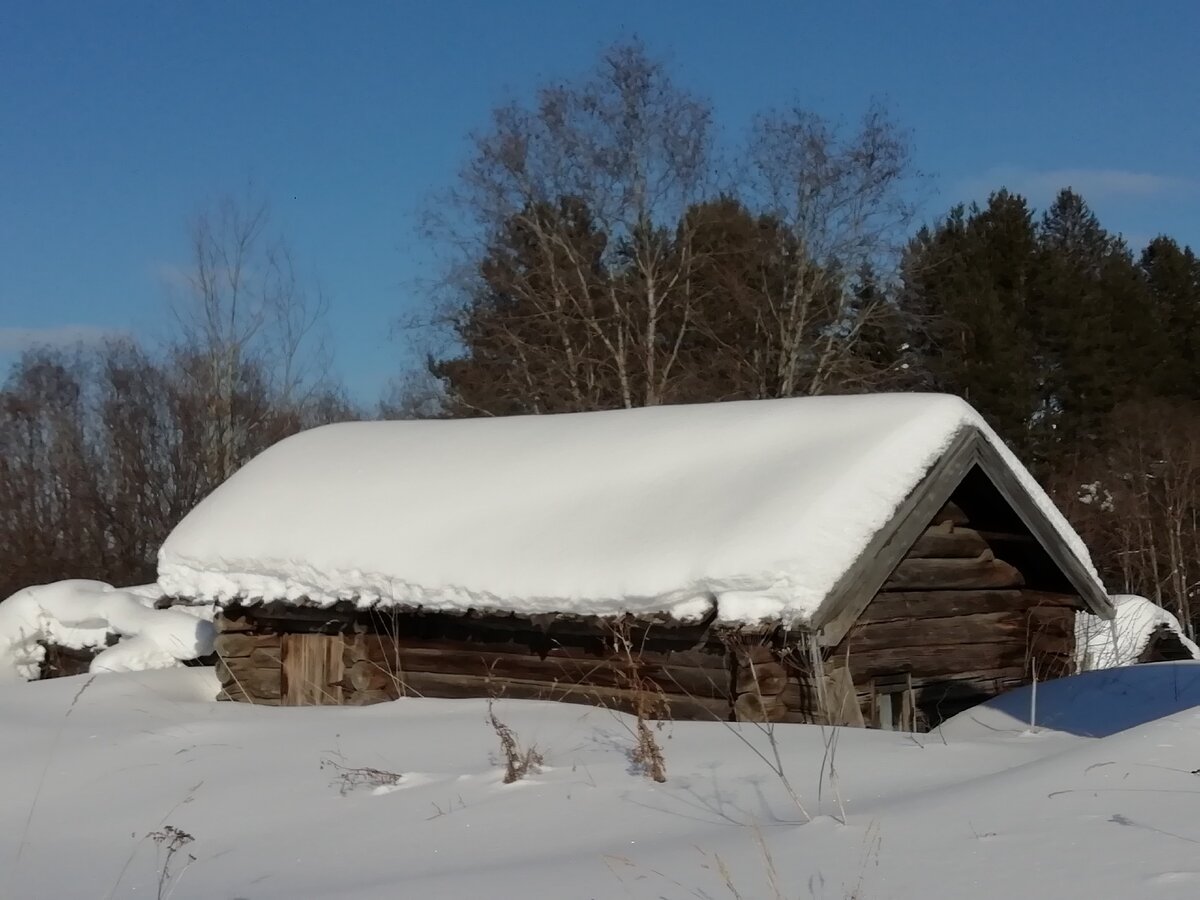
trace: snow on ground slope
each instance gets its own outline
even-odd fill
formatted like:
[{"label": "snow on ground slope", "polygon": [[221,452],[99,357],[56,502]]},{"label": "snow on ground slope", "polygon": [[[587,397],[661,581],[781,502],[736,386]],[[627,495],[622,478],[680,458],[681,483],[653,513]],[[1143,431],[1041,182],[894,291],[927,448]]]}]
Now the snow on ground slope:
[{"label": "snow on ground slope", "polygon": [[[776,732],[782,760],[815,820],[805,823],[776,776],[729,728],[717,723],[671,723],[660,734],[670,778],[658,785],[630,771],[630,720],[599,709],[538,702],[499,702],[498,715],[545,754],[546,769],[525,781],[504,786],[485,701],[407,700],[365,708],[268,708],[210,702],[215,686],[207,669],[175,670],[61,679],[0,688],[0,895],[6,899],[158,896],[160,877],[173,900],[332,898],[734,898],[876,898],[1193,897],[1200,895],[1200,712],[1188,709],[1098,739],[1052,730],[1028,733],[1019,722],[977,717],[950,722],[939,737],[781,725]],[[1180,692],[1195,700],[1197,665],[1167,664],[1152,671],[1179,669]],[[396,773],[397,783],[352,786],[354,768]],[[1129,706],[1118,672],[1106,672],[1116,707]],[[191,837],[167,862],[172,827]],[[770,754],[753,725],[740,732]],[[1046,715],[1057,701],[1043,689]]]},{"label": "snow on ground slope", "polygon": [[606,615],[628,611],[700,618],[715,604],[721,620],[806,619],[963,429],[977,428],[1011,467],[1084,567],[1093,572],[1086,548],[1041,489],[972,408],[959,398],[932,394],[887,394],[698,404],[575,414],[456,420],[340,423],[295,435],[262,453],[211,494],[169,534],[159,554],[159,583],[168,594],[212,600],[234,597],[304,600],[322,605],[355,598],[361,605],[419,605],[436,610],[497,609]]}]

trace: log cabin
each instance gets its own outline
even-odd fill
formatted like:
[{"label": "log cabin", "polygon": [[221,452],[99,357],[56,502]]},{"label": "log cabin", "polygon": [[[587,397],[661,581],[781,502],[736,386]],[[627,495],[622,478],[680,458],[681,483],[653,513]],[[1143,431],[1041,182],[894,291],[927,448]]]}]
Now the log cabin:
[{"label": "log cabin", "polygon": [[498,419],[349,423],[318,428],[284,440],[245,466],[178,525],[159,553],[159,586],[178,602],[218,603],[216,650],[222,699],[271,705],[366,704],[408,697],[541,699],[596,704],[652,717],[836,724],[919,731],[1010,688],[1070,673],[1076,665],[1076,614],[1110,620],[1114,610],[1079,537],[1020,463],[966,402],[940,394],[892,394],[755,401]]}]

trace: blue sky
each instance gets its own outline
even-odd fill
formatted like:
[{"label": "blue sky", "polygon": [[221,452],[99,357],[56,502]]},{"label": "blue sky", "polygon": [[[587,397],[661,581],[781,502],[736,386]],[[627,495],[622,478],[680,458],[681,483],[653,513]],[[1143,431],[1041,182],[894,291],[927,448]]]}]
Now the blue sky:
[{"label": "blue sky", "polygon": [[276,220],[332,298],[331,325],[338,370],[358,398],[372,401],[407,361],[404,345],[390,337],[391,323],[424,303],[419,279],[431,274],[429,249],[416,234],[417,211],[430,192],[448,184],[466,154],[466,133],[485,124],[490,109],[549,78],[579,74],[609,42],[635,35],[671,64],[679,81],[714,100],[721,128],[734,135],[757,109],[794,102],[828,115],[854,119],[872,98],[883,98],[913,134],[919,167],[932,177],[925,218],[1006,183],[1041,206],[1066,183],[1080,189],[1108,227],[1138,243],[1161,231],[1200,244],[1200,65],[1195,54],[1200,4],[1075,2],[901,3],[562,2],[171,2],[5,4],[0,16],[0,358],[33,341],[59,341],[113,330],[160,338],[169,326],[164,273],[187,263],[186,219],[208,200],[252,182],[271,198]]}]

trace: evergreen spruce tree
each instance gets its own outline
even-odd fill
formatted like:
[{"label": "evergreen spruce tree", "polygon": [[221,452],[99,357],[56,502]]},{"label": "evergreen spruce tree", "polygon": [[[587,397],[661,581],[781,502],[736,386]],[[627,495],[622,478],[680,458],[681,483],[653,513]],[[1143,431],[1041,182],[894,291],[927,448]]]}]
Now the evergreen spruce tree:
[{"label": "evergreen spruce tree", "polygon": [[1072,449],[1099,441],[1103,420],[1118,402],[1142,393],[1144,378],[1135,363],[1154,347],[1148,296],[1124,241],[1106,232],[1081,196],[1068,189],[1061,192],[1042,218],[1038,231],[1039,253],[1031,316],[1032,327],[1042,346],[1045,363],[1042,402],[1054,425],[1054,443]]},{"label": "evergreen spruce tree", "polygon": [[1147,330],[1153,330],[1156,339],[1138,362],[1151,376],[1152,390],[1160,396],[1200,400],[1200,262],[1189,247],[1181,247],[1171,238],[1160,236],[1151,241],[1141,255],[1140,264],[1150,302]]},{"label": "evergreen spruce tree", "polygon": [[1043,379],[1037,343],[1031,330],[1028,307],[1038,256],[1033,218],[1024,199],[1003,190],[991,196],[986,207],[956,208],[934,229],[923,229],[909,247],[904,269],[903,308],[922,317],[924,340],[919,344],[931,387],[960,395],[976,406],[999,431],[1026,455],[1036,451],[1040,420],[1040,385]]}]

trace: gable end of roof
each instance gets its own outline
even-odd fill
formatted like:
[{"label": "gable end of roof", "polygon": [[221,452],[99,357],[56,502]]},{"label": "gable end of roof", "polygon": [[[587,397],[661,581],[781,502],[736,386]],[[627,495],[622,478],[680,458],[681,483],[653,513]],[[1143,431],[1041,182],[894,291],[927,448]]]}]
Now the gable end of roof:
[{"label": "gable end of roof", "polygon": [[1060,536],[1058,529],[989,440],[974,426],[965,426],[899,507],[887,525],[878,532],[812,615],[811,625],[823,646],[834,646],[842,640],[937,513],[942,508],[972,468],[978,465],[1062,572],[1093,614],[1108,620],[1116,613],[1106,592]]}]

